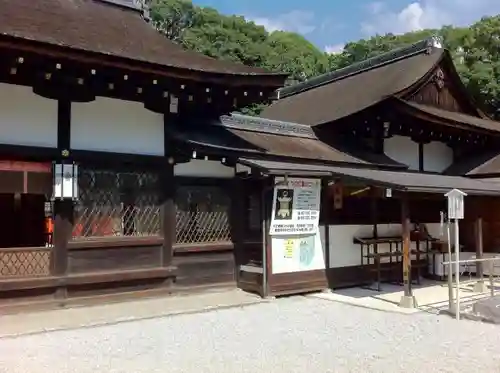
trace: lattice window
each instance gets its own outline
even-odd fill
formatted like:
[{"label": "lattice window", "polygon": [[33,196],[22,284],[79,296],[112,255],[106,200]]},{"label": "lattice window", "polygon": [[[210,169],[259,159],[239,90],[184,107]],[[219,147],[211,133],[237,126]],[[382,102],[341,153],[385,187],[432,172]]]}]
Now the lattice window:
[{"label": "lattice window", "polygon": [[92,237],[123,236],[148,236],[160,234],[159,180],[157,173],[135,172],[117,172],[106,170],[94,170],[81,167],[79,171],[79,201],[75,212],[76,216],[73,234],[73,239]]},{"label": "lattice window", "polygon": [[230,199],[226,190],[216,186],[181,186],[177,189],[176,200],[177,211],[176,230],[176,242],[184,244],[231,242],[229,218]]}]

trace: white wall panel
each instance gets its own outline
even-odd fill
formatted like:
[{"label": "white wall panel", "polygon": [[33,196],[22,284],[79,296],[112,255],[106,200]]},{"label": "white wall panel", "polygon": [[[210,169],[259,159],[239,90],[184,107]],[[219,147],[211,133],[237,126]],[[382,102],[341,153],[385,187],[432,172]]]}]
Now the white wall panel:
[{"label": "white wall panel", "polygon": [[[402,136],[394,136],[384,140],[384,151],[387,156],[401,163],[408,165],[410,170],[419,170],[419,144],[411,140],[411,138]],[[424,167],[424,171],[429,172],[442,172],[453,163],[453,150],[445,144],[441,142],[434,141],[424,145],[423,149]]]},{"label": "white wall panel", "polygon": [[[372,237],[373,225],[328,225],[327,227],[322,225],[320,230],[323,246],[326,247],[325,236],[325,229],[329,229],[329,238],[328,246],[330,262],[330,268],[334,268],[361,265],[361,246],[353,242],[354,237]],[[401,235],[402,229],[401,224],[380,224],[376,226],[380,237],[395,236]],[[429,233],[433,237],[441,240],[447,242],[447,237],[446,232],[442,235],[439,223],[425,223]],[[389,251],[389,244],[378,244],[378,251],[381,252]],[[411,249],[416,249],[416,242],[411,242]],[[451,237],[453,237],[453,226],[451,226]],[[388,257],[381,260],[384,262]]]},{"label": "white wall panel", "polygon": [[408,165],[410,170],[419,170],[419,163],[418,144],[410,139],[409,137],[399,136],[394,136],[384,140],[384,153],[389,157],[398,162]]},{"label": "white wall panel", "polygon": [[34,94],[31,87],[27,87],[0,83],[0,143],[4,144],[49,147],[57,147],[57,122],[58,102]]},{"label": "white wall panel", "polygon": [[434,141],[424,145],[424,171],[433,172],[437,172],[441,173],[453,163],[453,151],[450,147],[445,144],[441,142]]},{"label": "white wall panel", "polygon": [[147,155],[164,155],[164,138],[163,115],[147,110],[142,103],[99,97],[95,101],[88,103],[73,103],[71,114],[71,148],[73,149]]}]

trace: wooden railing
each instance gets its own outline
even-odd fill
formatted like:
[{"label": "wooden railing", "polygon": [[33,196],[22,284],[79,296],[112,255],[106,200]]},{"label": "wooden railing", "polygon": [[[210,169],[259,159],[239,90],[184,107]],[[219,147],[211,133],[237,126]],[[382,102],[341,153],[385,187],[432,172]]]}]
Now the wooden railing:
[{"label": "wooden railing", "polygon": [[24,247],[22,248],[0,248],[0,279],[13,278],[50,276],[50,265],[51,247],[40,247],[28,248]]}]

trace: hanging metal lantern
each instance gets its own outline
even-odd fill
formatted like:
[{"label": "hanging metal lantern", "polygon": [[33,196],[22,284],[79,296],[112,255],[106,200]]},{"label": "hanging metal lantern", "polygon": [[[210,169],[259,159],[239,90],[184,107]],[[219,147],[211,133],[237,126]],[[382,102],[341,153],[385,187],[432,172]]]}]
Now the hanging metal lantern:
[{"label": "hanging metal lantern", "polygon": [[64,161],[60,162],[53,162],[53,191],[52,200],[78,200],[78,165],[73,162]]}]

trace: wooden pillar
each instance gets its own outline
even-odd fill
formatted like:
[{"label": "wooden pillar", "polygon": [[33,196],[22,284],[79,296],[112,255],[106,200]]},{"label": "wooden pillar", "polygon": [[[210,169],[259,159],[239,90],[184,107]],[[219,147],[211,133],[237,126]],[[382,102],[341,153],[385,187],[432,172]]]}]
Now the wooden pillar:
[{"label": "wooden pillar", "polygon": [[272,208],[274,188],[274,179],[270,179],[267,183],[264,183],[261,196],[261,212],[262,216],[261,220],[262,224],[263,246],[263,296],[264,298],[272,296],[272,238],[269,234],[269,230],[271,222]]},{"label": "wooden pillar", "polygon": [[249,227],[248,204],[248,196],[250,192],[244,180],[238,176],[235,176],[230,184],[232,190],[228,192],[231,197],[230,213],[229,217],[231,237],[234,246],[233,251],[235,266],[235,278],[238,284],[239,283],[240,275],[240,265],[246,264],[243,257],[244,251],[243,243],[244,241],[245,228]]},{"label": "wooden pillar", "polygon": [[[483,259],[483,239],[482,218],[478,217],[475,223],[475,233],[476,259]],[[479,280],[474,285],[474,291],[482,293],[487,291],[487,288],[484,282],[483,262],[476,262],[476,276]]]},{"label": "wooden pillar", "polygon": [[[482,226],[483,226],[481,217],[479,217],[476,221],[475,227],[476,249],[476,258],[478,259],[482,259],[483,257],[483,230]],[[476,265],[476,275],[480,278],[484,277],[483,276],[483,263],[479,261]]]},{"label": "wooden pillar", "polygon": [[175,197],[176,189],[174,173],[174,158],[170,156],[169,160],[160,172],[161,198],[161,211],[162,215],[161,224],[161,230],[163,237],[163,241],[161,259],[161,265],[164,267],[168,267],[172,265],[173,253],[173,248],[176,238],[176,214]]},{"label": "wooden pillar", "polygon": [[69,200],[56,200],[54,203],[54,222],[53,243],[54,245],[51,257],[52,261],[51,266],[51,274],[55,276],[63,276],[67,274],[68,266],[68,243],[71,238],[72,233],[74,216],[73,215],[73,201]]},{"label": "wooden pillar", "polygon": [[335,213],[333,202],[330,206],[330,200],[328,195],[329,189],[329,180],[325,179],[321,180],[320,209],[320,225],[323,224],[324,232],[324,243],[323,241],[325,256],[325,270],[327,278],[329,278],[330,260],[330,214]]},{"label": "wooden pillar", "polygon": [[419,171],[422,172],[424,171],[424,143],[420,141],[418,144],[418,149],[419,167]]},{"label": "wooden pillar", "polygon": [[385,130],[383,126],[385,125],[381,122],[379,122],[375,127],[373,133],[372,131],[373,136],[374,148],[375,152],[380,154],[384,154],[384,142],[385,136],[384,132]]},{"label": "wooden pillar", "polygon": [[170,136],[170,128],[176,126],[179,121],[178,113],[165,112],[163,116],[164,134],[164,162],[159,170],[160,182],[161,225],[160,229],[163,237],[163,242],[161,254],[161,267],[167,267],[172,266],[174,245],[176,241],[176,207],[175,203],[176,185],[175,181],[174,168],[177,161],[175,152],[176,147]]},{"label": "wooden pillar", "polygon": [[[51,256],[51,275],[56,276],[65,276],[68,272],[68,244],[72,234],[74,218],[74,202],[71,200],[56,200],[53,204],[54,227],[53,236],[53,245]],[[57,146],[60,153],[59,158],[55,161],[60,161],[71,156],[70,151],[71,100],[61,99],[58,102],[58,137]],[[63,298],[67,295],[65,287],[60,287],[56,293],[56,297]]]},{"label": "wooden pillar", "polygon": [[[375,187],[371,187],[370,190],[370,201],[371,219],[373,227],[372,234],[373,239],[378,239],[378,211],[377,190]],[[378,251],[378,246],[376,242],[374,245],[374,249],[377,254]]]},{"label": "wooden pillar", "polygon": [[401,208],[402,230],[402,242],[403,246],[402,251],[403,257],[402,263],[403,267],[402,270],[403,274],[404,294],[405,297],[412,297],[411,280],[411,263],[410,240],[410,221],[409,210],[408,195],[404,193],[401,199]]}]

